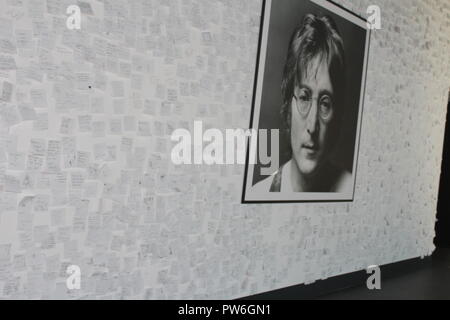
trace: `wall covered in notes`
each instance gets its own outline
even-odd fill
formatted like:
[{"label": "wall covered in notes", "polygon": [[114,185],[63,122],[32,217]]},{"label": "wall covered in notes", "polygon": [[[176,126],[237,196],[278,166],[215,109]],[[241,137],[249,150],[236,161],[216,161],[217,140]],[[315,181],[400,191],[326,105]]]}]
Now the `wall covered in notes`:
[{"label": "wall covered in notes", "polygon": [[[173,166],[170,160],[171,134],[175,128],[192,128],[195,120],[202,120],[205,126],[219,128],[248,128],[261,9],[261,0],[111,0],[79,2],[82,16],[81,31],[66,28],[66,8],[78,1],[52,0],[0,0],[0,194],[0,298],[67,299],[132,299],[235,298],[363,269],[372,264],[384,264],[430,254],[433,250],[435,212],[450,74],[449,43],[450,2],[443,0],[385,0],[337,1],[363,17],[369,4],[378,4],[382,11],[382,28],[372,36],[354,203],[241,205],[244,166]],[[81,272],[81,290],[69,290],[66,285],[68,265],[79,265]]]}]

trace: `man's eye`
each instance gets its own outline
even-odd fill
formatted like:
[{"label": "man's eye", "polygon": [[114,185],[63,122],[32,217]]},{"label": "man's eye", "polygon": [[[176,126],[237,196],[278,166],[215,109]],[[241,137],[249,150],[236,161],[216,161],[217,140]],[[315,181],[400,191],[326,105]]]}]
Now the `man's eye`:
[{"label": "man's eye", "polygon": [[298,97],[300,101],[305,102],[309,101],[310,100],[309,95],[305,92],[301,92]]},{"label": "man's eye", "polygon": [[322,110],[324,111],[328,111],[332,108],[332,104],[330,99],[328,98],[325,98],[321,99],[320,105]]},{"label": "man's eye", "polygon": [[305,95],[300,95],[299,98],[300,101],[304,102],[308,102],[309,100],[309,98]]},{"label": "man's eye", "polygon": [[321,107],[324,108],[326,108],[327,109],[331,107],[329,102],[325,101],[322,101],[321,103]]}]

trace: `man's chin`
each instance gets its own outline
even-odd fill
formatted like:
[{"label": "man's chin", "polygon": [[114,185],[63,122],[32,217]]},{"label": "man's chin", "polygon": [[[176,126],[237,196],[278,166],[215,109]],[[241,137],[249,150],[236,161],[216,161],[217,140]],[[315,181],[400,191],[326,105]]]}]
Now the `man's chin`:
[{"label": "man's chin", "polygon": [[307,176],[315,175],[314,174],[318,167],[318,161],[307,159],[302,159],[299,164],[299,161],[297,161],[297,165],[301,174]]}]

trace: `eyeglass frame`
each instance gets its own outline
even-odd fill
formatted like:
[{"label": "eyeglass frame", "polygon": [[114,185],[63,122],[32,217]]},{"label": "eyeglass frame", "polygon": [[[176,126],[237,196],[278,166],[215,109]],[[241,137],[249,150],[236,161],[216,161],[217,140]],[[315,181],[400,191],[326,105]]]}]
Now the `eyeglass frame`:
[{"label": "eyeglass frame", "polygon": [[[306,112],[302,112],[302,109],[300,105],[300,99],[296,93],[294,88],[294,92],[292,96],[292,97],[295,101],[295,106],[298,112],[302,117],[306,118],[309,114],[311,110],[313,103],[314,100],[318,101],[324,98],[328,98],[330,101],[330,110],[328,115],[324,116],[322,111],[318,105],[318,109],[319,107],[318,113],[321,120],[326,123],[330,122],[333,118],[334,113],[335,109],[335,104],[331,95],[327,94],[322,94],[318,97],[310,98],[307,103],[309,104],[309,105]],[[306,90],[308,89],[303,89]]]}]

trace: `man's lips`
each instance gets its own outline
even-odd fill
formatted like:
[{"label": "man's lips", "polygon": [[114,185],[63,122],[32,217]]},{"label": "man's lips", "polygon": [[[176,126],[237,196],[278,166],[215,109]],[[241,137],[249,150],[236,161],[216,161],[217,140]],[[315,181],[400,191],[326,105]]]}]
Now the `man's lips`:
[{"label": "man's lips", "polygon": [[306,149],[311,152],[314,152],[319,150],[319,149],[317,144],[309,143],[307,144],[302,144],[302,148]]}]

